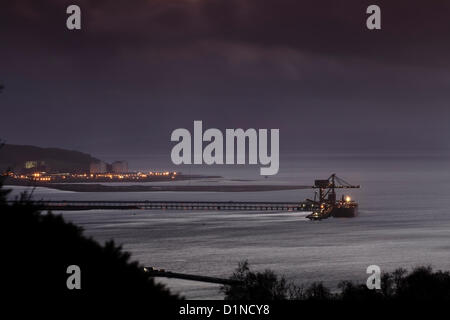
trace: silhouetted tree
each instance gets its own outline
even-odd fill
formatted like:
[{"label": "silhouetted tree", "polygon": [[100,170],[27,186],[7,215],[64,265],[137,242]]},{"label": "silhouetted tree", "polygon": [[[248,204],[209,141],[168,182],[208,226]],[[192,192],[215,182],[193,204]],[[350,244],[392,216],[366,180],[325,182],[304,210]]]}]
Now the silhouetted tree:
[{"label": "silhouetted tree", "polygon": [[347,281],[340,284],[341,292],[338,297],[343,300],[358,300],[362,301],[377,300],[417,300],[423,301],[427,300],[432,301],[450,300],[450,272],[433,271],[431,267],[419,267],[414,269],[409,274],[406,269],[401,268],[389,273],[384,274],[382,278],[380,290],[370,290],[364,285],[357,285]]},{"label": "silhouetted tree", "polygon": [[303,299],[306,300],[321,300],[319,301],[327,300],[331,300],[333,297],[330,290],[324,286],[322,282],[313,282],[304,292]]},{"label": "silhouetted tree", "polygon": [[412,272],[399,278],[395,290],[394,297],[401,300],[428,300],[432,301],[441,300],[450,300],[450,273],[441,271],[433,272],[432,267],[417,267]]},{"label": "silhouetted tree", "polygon": [[341,293],[336,294],[336,299],[347,301],[361,301],[382,300],[384,296],[377,290],[369,290],[365,284],[355,284],[350,281],[342,281],[337,287],[341,289]]},{"label": "silhouetted tree", "polygon": [[289,283],[282,277],[278,277],[272,270],[266,270],[262,273],[250,271],[248,261],[240,263],[238,267],[230,279],[239,281],[239,284],[227,285],[220,288],[225,294],[225,299],[234,300],[277,300],[288,299],[308,301],[358,301],[363,302],[400,300],[435,301],[450,300],[450,272],[433,271],[431,267],[419,267],[409,272],[401,268],[383,275],[381,281],[381,290],[369,290],[365,284],[356,284],[350,281],[342,281],[337,287],[341,290],[334,294],[320,282],[315,282],[306,287]]},{"label": "silhouetted tree", "polygon": [[225,300],[282,300],[287,298],[288,288],[286,281],[283,277],[278,277],[272,270],[266,270],[263,272],[254,272],[250,271],[247,260],[239,263],[238,267],[230,278],[230,279],[239,283],[234,285],[225,285],[221,287],[221,291],[225,294]]}]

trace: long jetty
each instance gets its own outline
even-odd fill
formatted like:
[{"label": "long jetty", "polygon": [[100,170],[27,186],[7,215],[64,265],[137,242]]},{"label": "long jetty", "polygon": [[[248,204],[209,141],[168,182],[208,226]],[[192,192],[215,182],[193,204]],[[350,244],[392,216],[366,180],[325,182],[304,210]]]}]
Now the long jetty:
[{"label": "long jetty", "polygon": [[[95,209],[120,210],[140,209],[155,210],[212,210],[235,211],[267,211],[271,210],[282,211],[312,211],[317,209],[317,204],[308,201],[302,202],[255,202],[213,201],[62,201],[52,200],[50,201],[37,201],[36,204],[43,210],[53,210],[57,211],[74,210],[91,210]],[[11,205],[15,201],[9,201]]]}]

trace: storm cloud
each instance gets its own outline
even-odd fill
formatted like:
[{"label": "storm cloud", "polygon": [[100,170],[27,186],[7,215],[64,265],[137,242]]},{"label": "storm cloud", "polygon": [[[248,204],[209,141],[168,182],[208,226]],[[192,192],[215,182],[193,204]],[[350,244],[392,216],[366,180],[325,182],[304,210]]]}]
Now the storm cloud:
[{"label": "storm cloud", "polygon": [[[343,144],[354,151],[393,150],[448,150],[450,134],[448,129],[450,88],[450,3],[446,1],[376,1],[382,11],[382,30],[370,31],[366,28],[366,9],[373,1],[216,0],[56,1],[18,1],[4,3],[0,12],[0,82],[6,86],[0,98],[2,112],[8,120],[2,126],[1,136],[11,143],[66,147],[92,152],[150,152],[167,153],[170,148],[170,132],[179,127],[191,128],[194,120],[202,120],[206,126],[221,128],[279,128],[282,151],[294,152],[301,149],[332,149]],[[82,31],[66,30],[66,6],[78,4],[82,11]]]}]

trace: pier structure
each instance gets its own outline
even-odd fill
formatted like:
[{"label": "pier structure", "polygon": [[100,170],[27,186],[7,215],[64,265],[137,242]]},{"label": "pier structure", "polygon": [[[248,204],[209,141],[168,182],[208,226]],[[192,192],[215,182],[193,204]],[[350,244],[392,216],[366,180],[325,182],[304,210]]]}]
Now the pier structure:
[{"label": "pier structure", "polygon": [[[117,209],[127,210],[132,209],[163,210],[194,210],[251,211],[306,211],[310,212],[318,209],[318,204],[310,201],[298,202],[254,202],[214,201],[59,201],[52,200],[48,201],[37,201],[36,204],[43,210],[48,210],[61,211],[70,210]],[[10,201],[11,205],[15,201]]]}]

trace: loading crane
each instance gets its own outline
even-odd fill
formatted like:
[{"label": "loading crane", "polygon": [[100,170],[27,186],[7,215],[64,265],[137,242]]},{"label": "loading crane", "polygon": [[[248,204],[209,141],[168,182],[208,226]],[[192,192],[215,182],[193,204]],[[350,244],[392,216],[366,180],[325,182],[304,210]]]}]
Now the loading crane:
[{"label": "loading crane", "polygon": [[358,204],[354,201],[352,201],[350,197],[342,195],[341,199],[337,201],[336,189],[351,189],[360,188],[360,185],[353,185],[333,173],[328,179],[320,180],[315,180],[314,186],[311,188],[319,190],[319,198],[317,201],[317,191],[315,194],[314,200],[306,199],[315,205],[318,209],[308,216],[309,219],[314,220],[320,220],[331,216],[336,217],[353,217],[357,215],[358,211]]}]

